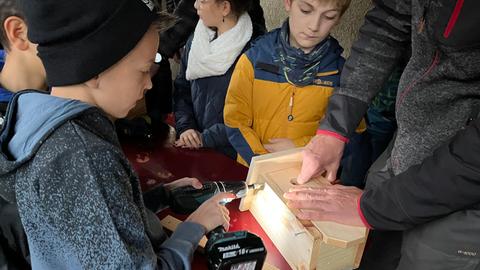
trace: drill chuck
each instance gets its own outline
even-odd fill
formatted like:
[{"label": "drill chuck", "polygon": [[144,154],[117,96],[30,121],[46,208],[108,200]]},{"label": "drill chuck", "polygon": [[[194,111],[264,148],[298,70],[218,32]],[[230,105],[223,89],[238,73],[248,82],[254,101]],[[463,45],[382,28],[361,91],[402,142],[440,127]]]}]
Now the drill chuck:
[{"label": "drill chuck", "polygon": [[[191,186],[187,186],[176,188],[170,191],[170,207],[174,212],[182,214],[189,214],[196,210],[201,204],[218,193],[225,192],[236,194],[236,198],[241,198],[246,196],[248,190],[253,189],[257,189],[262,186],[257,184],[248,185],[243,181],[226,182],[222,181],[203,182],[203,186],[201,189],[197,189]],[[222,202],[224,205],[232,200]]]}]

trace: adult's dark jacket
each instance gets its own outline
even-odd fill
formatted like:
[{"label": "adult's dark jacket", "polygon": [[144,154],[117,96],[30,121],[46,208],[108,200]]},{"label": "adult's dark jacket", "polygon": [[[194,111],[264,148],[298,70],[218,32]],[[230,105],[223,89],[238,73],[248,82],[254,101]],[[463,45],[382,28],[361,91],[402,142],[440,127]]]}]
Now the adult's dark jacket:
[{"label": "adult's dark jacket", "polygon": [[[184,46],[192,33],[193,33],[199,18],[194,7],[195,0],[181,0],[176,7],[174,13],[179,19],[175,25],[160,35],[160,41],[159,52],[164,56],[171,58],[178,50]],[[253,28],[253,36],[255,37],[266,33],[266,29],[263,9],[260,4],[260,0],[252,0],[253,4],[250,11],[248,12],[252,20]]]},{"label": "adult's dark jacket", "polygon": [[[405,230],[401,257],[398,269],[480,269],[480,181],[480,143],[479,120],[468,121],[476,118],[480,102],[480,17],[480,2],[473,0],[458,1],[436,0],[377,0],[374,7],[367,15],[358,40],[353,46],[352,54],[345,64],[339,87],[331,98],[325,120],[320,125],[320,129],[330,130],[346,137],[351,136],[371,100],[387,79],[403,54],[410,48],[412,55],[400,80],[396,109],[398,133],[388,160],[380,170],[370,172],[369,180],[374,181],[361,199],[360,208],[368,223],[376,230]],[[389,180],[382,181],[371,176],[383,171]]]}]

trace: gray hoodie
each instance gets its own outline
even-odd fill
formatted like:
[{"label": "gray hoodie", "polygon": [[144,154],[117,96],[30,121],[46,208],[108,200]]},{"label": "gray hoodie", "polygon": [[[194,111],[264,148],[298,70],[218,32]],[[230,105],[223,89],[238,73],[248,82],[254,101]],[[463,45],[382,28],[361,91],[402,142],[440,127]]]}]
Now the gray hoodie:
[{"label": "gray hoodie", "polygon": [[200,224],[183,222],[168,240],[155,214],[145,209],[137,176],[122,152],[111,121],[99,109],[75,100],[68,100],[30,91],[15,96],[6,114],[6,124],[0,136],[1,153],[0,160],[0,195],[9,202],[17,202],[20,214],[28,239],[33,269],[189,269],[194,250],[205,231]]}]

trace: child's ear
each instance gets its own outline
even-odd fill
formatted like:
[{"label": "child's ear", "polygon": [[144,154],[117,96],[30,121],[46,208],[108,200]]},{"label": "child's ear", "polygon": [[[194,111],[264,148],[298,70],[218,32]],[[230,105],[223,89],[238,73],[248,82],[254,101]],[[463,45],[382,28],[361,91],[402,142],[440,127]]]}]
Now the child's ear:
[{"label": "child's ear", "polygon": [[290,11],[293,0],[284,0],[285,11],[286,10],[288,12]]},{"label": "child's ear", "polygon": [[29,49],[30,45],[27,35],[27,30],[28,28],[24,20],[16,16],[10,16],[5,20],[3,25],[6,35],[7,40],[10,45],[10,47],[14,47],[20,50],[24,51]]},{"label": "child's ear", "polygon": [[223,8],[222,15],[225,17],[229,15],[232,11],[231,9],[231,5],[229,1],[223,1]]}]

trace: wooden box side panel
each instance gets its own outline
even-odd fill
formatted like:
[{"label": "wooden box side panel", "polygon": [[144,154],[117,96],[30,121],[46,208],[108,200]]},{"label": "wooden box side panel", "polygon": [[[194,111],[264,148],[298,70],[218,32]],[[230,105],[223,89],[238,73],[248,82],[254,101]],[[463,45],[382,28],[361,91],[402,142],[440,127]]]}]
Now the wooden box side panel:
[{"label": "wooden box side panel", "polygon": [[358,246],[353,246],[345,249],[326,244],[327,243],[321,243],[318,253],[314,258],[316,259],[316,270],[350,270],[355,268],[355,259],[357,252]]},{"label": "wooden box side panel", "polygon": [[[250,209],[256,219],[293,269],[352,269],[359,266],[368,232],[367,228],[347,226],[331,222],[319,221],[299,221],[291,210],[285,205],[286,201],[283,197],[283,193],[293,187],[292,180],[295,182],[301,167],[301,148],[287,151],[255,157],[250,168],[247,183],[261,183],[265,184],[264,190],[249,193],[239,206],[242,211]],[[329,184],[327,180],[322,177],[317,177],[304,186],[313,187],[322,187]]]},{"label": "wooden box side panel", "polygon": [[[303,148],[297,148],[289,150],[253,157],[246,180],[247,184],[253,184],[255,183],[262,184],[266,181],[260,176],[265,172],[268,172],[273,170],[277,170],[286,166],[289,167],[294,166],[301,167],[302,157],[302,152]],[[254,191],[248,191],[246,196],[243,198],[241,200],[239,208],[240,211],[245,211],[249,210],[254,195]]]},{"label": "wooden box side panel", "polygon": [[[360,264],[361,260],[363,256],[364,251],[366,244],[366,239],[364,242],[359,244],[357,247],[356,255],[355,257],[354,264],[354,268],[358,268]],[[368,237],[369,231],[370,230],[366,229],[365,234],[365,239],[369,238]]]},{"label": "wooden box side panel", "polygon": [[315,265],[312,261],[312,256],[314,252],[314,244],[317,239],[307,230],[303,226],[289,210],[268,185],[267,183],[263,190],[257,192],[251,203],[250,211],[262,227],[282,255],[293,269],[300,269],[310,265]]},{"label": "wooden box side panel", "polygon": [[[352,246],[355,246],[366,241],[366,233],[367,229],[364,227],[349,226],[327,221],[312,221],[313,225],[322,233],[324,242],[328,244],[342,248],[348,248]],[[296,183],[296,178],[300,171],[300,166],[293,164],[282,164],[282,167],[265,173],[265,180],[270,186],[281,200],[286,204],[286,199],[283,198],[283,194],[296,185],[291,182]],[[305,187],[311,187],[320,188],[331,185],[324,177],[318,177],[303,185]]]}]

